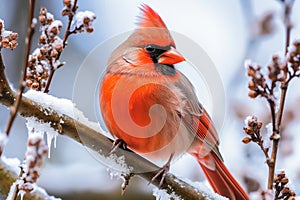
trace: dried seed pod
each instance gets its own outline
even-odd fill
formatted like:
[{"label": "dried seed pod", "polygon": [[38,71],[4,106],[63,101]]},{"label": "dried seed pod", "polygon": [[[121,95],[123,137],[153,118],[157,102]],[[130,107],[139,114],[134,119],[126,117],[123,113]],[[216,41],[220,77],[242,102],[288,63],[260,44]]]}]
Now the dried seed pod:
[{"label": "dried seed pod", "polygon": [[256,91],[252,90],[251,90],[248,92],[248,96],[251,98],[255,98],[259,95],[258,94]]},{"label": "dried seed pod", "polygon": [[46,37],[42,35],[39,37],[39,44],[46,44]]},{"label": "dried seed pod", "polygon": [[242,141],[244,144],[247,144],[251,142],[251,138],[247,137],[244,137]]},{"label": "dried seed pod", "polygon": [[70,8],[71,6],[71,0],[64,0],[63,3],[66,7]]},{"label": "dried seed pod", "polygon": [[40,16],[39,17],[39,21],[41,24],[45,24],[46,20],[46,16],[42,15]]},{"label": "dried seed pod", "polygon": [[60,45],[56,45],[55,48],[56,51],[61,52],[63,50],[63,46],[59,44]]}]

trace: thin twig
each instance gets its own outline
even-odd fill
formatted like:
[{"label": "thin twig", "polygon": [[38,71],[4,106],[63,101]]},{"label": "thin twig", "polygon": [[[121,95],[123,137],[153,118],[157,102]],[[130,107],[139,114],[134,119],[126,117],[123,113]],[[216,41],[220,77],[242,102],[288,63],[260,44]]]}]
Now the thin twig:
[{"label": "thin twig", "polygon": [[[276,118],[275,124],[273,124],[273,134],[271,138],[273,142],[272,147],[271,158],[269,168],[268,185],[268,189],[272,189],[274,180],[276,162],[277,158],[278,147],[280,138],[280,127],[282,119],[284,108],[288,85],[291,79],[291,75],[287,80],[281,83],[281,93],[279,107]],[[290,37],[291,33],[292,25],[290,17],[292,8],[294,1],[295,0],[292,0],[287,3],[288,2],[282,1],[285,7],[284,14],[284,22],[286,27],[285,44],[285,55],[286,57],[288,53],[288,49],[290,42]]]},{"label": "thin twig", "polygon": [[[22,74],[19,83],[19,89],[17,93],[16,100],[12,106],[10,108],[10,113],[9,120],[8,120],[6,128],[5,133],[8,137],[18,110],[21,100],[23,92],[25,88],[26,73],[28,64],[28,60],[30,51],[31,42],[34,31],[34,27],[32,23],[32,22],[34,11],[35,0],[29,0],[29,11],[27,29],[27,35],[25,41],[25,53],[24,57]],[[2,150],[0,150],[0,157],[2,154]]]},{"label": "thin twig", "polygon": [[[74,0],[74,3],[70,13],[68,15],[68,23],[63,39],[63,50],[66,47],[69,36],[73,34],[75,32],[71,31],[70,32],[72,22],[73,20],[74,15],[78,7],[77,6],[77,0]],[[56,70],[52,65],[50,68],[50,72],[49,77],[47,81],[46,86],[44,92],[44,93],[48,93],[49,91],[50,85],[52,81],[54,74]],[[59,52],[57,57],[56,60],[59,60],[60,57],[62,52],[63,51]]]},{"label": "thin twig", "polygon": [[77,9],[77,0],[74,0],[73,9],[72,7],[72,11],[73,12],[69,13],[68,18],[68,23],[66,31],[63,38],[63,48],[65,48],[68,37],[72,34],[72,31],[70,31],[72,22],[73,20],[74,15]]},{"label": "thin twig", "polygon": [[285,55],[287,54],[289,45],[290,43],[290,34],[292,27],[292,23],[290,17],[292,8],[294,1],[295,0],[290,0],[290,2],[287,2],[283,1],[284,5],[285,3],[284,12],[284,21],[286,28],[286,32],[285,45],[286,43],[285,48]]}]

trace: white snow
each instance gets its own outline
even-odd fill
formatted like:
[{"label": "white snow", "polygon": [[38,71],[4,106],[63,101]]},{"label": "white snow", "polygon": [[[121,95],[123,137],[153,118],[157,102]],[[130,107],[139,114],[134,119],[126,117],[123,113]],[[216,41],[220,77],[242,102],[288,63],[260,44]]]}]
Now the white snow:
[{"label": "white snow", "polygon": [[7,37],[14,32],[10,31],[4,30],[3,32],[2,30],[2,35],[0,36],[4,37]]},{"label": "white snow", "polygon": [[14,182],[12,186],[11,185],[10,190],[6,199],[6,200],[10,200],[13,199],[13,195],[16,187],[17,186],[17,182]]},{"label": "white snow", "polygon": [[[62,22],[59,20],[54,20],[49,26],[47,30],[47,34],[52,36],[53,35],[58,35],[60,31],[60,30],[62,27]],[[57,33],[55,34],[54,34],[50,31],[55,27],[57,29]]]},{"label": "white snow", "polygon": [[99,123],[89,121],[84,115],[83,112],[77,109],[71,100],[66,99],[62,98],[58,98],[38,91],[32,90],[30,90],[24,94],[24,96],[36,102],[42,106],[45,110],[46,113],[50,114],[54,111],[57,112],[60,117],[64,115],[66,115],[77,120],[83,124],[99,132],[104,133],[106,132],[97,124]]},{"label": "white snow", "polygon": [[29,57],[29,61],[31,58],[31,56],[35,56],[39,55],[40,51],[40,48],[36,48],[33,52]]},{"label": "white snow", "polygon": [[34,27],[35,27],[35,26],[37,23],[37,18],[32,18],[32,22],[31,26]]},{"label": "white snow", "polygon": [[41,65],[36,65],[35,68],[38,73],[42,73],[43,71],[43,66]]},{"label": "white snow", "polygon": [[54,57],[52,61],[53,67],[55,70],[62,66],[63,65],[65,65],[65,62],[60,62],[60,61],[55,59]]},{"label": "white snow", "polygon": [[[36,185],[37,184],[32,184],[33,189],[32,193],[34,193],[43,197],[45,198],[43,199],[50,200],[61,200],[61,198],[57,198],[53,196],[49,196],[47,192],[42,188]],[[13,183],[13,184],[10,188],[9,194],[8,195],[6,199],[7,200],[11,200],[15,189],[20,182],[20,180],[17,180],[17,181]],[[19,197],[20,195],[21,200],[23,200],[23,198],[26,193],[25,191],[21,190],[20,190],[18,194]]]},{"label": "white snow", "polygon": [[156,200],[167,200],[172,199],[177,200],[181,200],[181,198],[174,193],[174,192],[170,194],[167,193],[167,190],[163,189],[154,188],[153,191],[153,196],[157,197],[156,198]]},{"label": "white snow", "polygon": [[16,175],[19,174],[20,170],[20,168],[19,167],[21,162],[20,161],[18,158],[7,158],[3,155],[2,154],[0,161],[0,162],[4,163],[5,166],[10,170],[16,174]]},{"label": "white snow", "polygon": [[111,178],[115,178],[113,177],[118,176],[122,173],[128,174],[132,172],[133,170],[133,168],[132,167],[127,165],[125,161],[125,157],[123,156],[118,157],[116,154],[111,154],[111,155],[107,157],[103,157],[103,162],[104,160],[105,164],[109,166],[109,168],[108,170],[110,173]]},{"label": "white snow", "polygon": [[[50,151],[53,138],[56,143],[56,139],[55,138],[57,137],[58,133],[56,130],[51,127],[50,123],[44,123],[34,117],[29,117],[31,118],[27,118],[26,127],[27,125],[28,131],[34,131],[34,132],[36,136],[41,136],[41,137],[46,133],[47,138],[48,152],[48,156],[50,159]],[[56,144],[53,145],[56,146]]]},{"label": "white snow", "polygon": [[[186,178],[184,178],[180,177],[180,179],[194,187],[197,191],[204,195],[207,199],[220,200],[224,200],[229,199],[224,197],[223,197],[218,194],[214,192],[208,187],[207,187],[206,183],[198,182],[194,182]],[[158,200],[167,200],[171,199],[180,200],[181,198],[173,192],[174,193],[168,194],[167,191],[164,189],[153,188],[153,194],[156,198]],[[175,181],[179,181],[177,180],[175,179]],[[183,184],[182,187],[184,187]]]},{"label": "white snow", "polygon": [[251,59],[246,59],[244,62],[244,66],[247,71],[248,67],[253,65],[253,63]]},{"label": "white snow", "polygon": [[8,141],[8,138],[6,133],[0,132],[0,149],[2,149],[3,151],[3,149],[6,145]]},{"label": "white snow", "polygon": [[228,198],[226,198],[212,191],[206,184],[207,183],[201,182],[197,182],[199,181],[194,182],[187,178],[181,177],[180,178],[180,179],[191,185],[204,195],[206,197],[209,199],[220,200],[228,200]]},{"label": "white snow", "polygon": [[71,0],[70,3],[70,7],[73,8],[74,4],[74,0]]},{"label": "white snow", "polygon": [[254,116],[247,116],[244,121],[245,125],[248,126],[248,122],[252,122],[257,123],[257,118]]},{"label": "white snow", "polygon": [[54,18],[53,14],[52,14],[49,12],[48,11],[46,15],[47,19],[51,19],[54,20]]},{"label": "white snow", "polygon": [[75,16],[75,20],[76,26],[77,28],[81,27],[84,23],[84,18],[89,18],[92,22],[95,18],[96,16],[93,12],[86,10],[88,11],[82,11],[78,12]]},{"label": "white snow", "polygon": [[73,29],[74,29],[79,33],[85,31],[89,33],[93,31],[93,22],[96,18],[96,16],[93,12],[89,11],[79,11],[75,16],[73,22],[72,20],[72,25]]},{"label": "white snow", "polygon": [[54,42],[52,44],[53,48],[55,48],[55,46],[59,45],[63,45],[63,41],[59,36],[55,36],[54,38]]},{"label": "white snow", "polygon": [[61,198],[57,198],[53,196],[49,196],[49,194],[45,191],[46,190],[40,187],[35,184],[34,183],[34,188],[33,192],[40,195],[45,197],[46,200],[61,200]]},{"label": "white snow", "polygon": [[271,122],[269,123],[265,126],[267,131],[267,136],[270,137],[273,133],[273,125]]}]

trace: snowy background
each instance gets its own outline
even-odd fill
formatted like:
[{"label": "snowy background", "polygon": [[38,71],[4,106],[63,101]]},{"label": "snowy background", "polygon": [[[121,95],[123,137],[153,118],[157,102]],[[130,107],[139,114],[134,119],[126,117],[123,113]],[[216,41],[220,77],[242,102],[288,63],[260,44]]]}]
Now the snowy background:
[{"label": "snowy background", "polygon": [[[248,92],[244,66],[244,60],[248,58],[266,67],[274,53],[282,54],[284,47],[284,28],[282,23],[283,11],[279,1],[271,0],[262,1],[258,0],[249,1],[237,0],[223,1],[185,0],[143,1],[133,0],[129,1],[111,0],[94,1],[90,0],[79,0],[79,6],[81,10],[91,10],[96,14],[95,31],[91,34],[83,34],[70,37],[68,46],[60,59],[68,63],[56,73],[50,89],[50,94],[59,97],[72,99],[75,80],[77,72],[82,62],[93,48],[114,36],[134,29],[139,5],[144,2],[149,5],[160,14],[170,30],[175,31],[188,37],[200,45],[213,61],[221,78],[226,96],[225,107],[226,111],[224,121],[219,128],[221,141],[220,149],[228,167],[242,184],[245,176],[252,177],[259,181],[262,188],[266,188],[267,174],[267,167],[264,163],[264,157],[255,144],[243,145],[241,140],[244,136],[242,129],[245,117],[254,114],[260,117],[266,125],[269,121],[267,106],[264,101],[252,100],[247,97]],[[102,195],[103,199],[108,199],[111,194],[115,194],[115,199],[119,199],[120,189],[120,181],[116,178],[111,179],[106,167],[94,159],[85,148],[65,137],[58,136],[57,141],[57,149],[51,149],[51,156],[42,172],[38,184],[46,189],[48,193],[68,199],[75,199],[72,194],[89,194],[93,200],[92,194]],[[287,134],[282,143],[277,168],[286,170],[288,176],[291,180],[291,188],[300,194],[300,164],[297,155],[300,150],[296,148],[300,138],[298,133],[300,116],[298,112],[300,103],[300,92],[297,86],[300,82],[296,79],[293,83],[288,94],[287,109],[294,115],[293,122],[285,130]],[[19,33],[19,47],[13,52],[6,50],[2,51],[9,80],[15,87],[18,83],[24,47],[24,38],[27,15],[28,14],[26,1],[10,0],[3,0],[0,9],[0,18],[4,19],[6,28]],[[24,121],[20,116],[15,122],[10,139],[4,153],[5,157],[16,157],[22,160],[26,146],[27,133]],[[188,155],[183,157],[171,167],[171,172],[180,177],[186,177],[194,181],[204,180],[201,171],[195,161]],[[266,36],[258,36],[258,27],[256,21],[270,12],[274,14],[273,27],[273,33]],[[60,17],[62,1],[37,1],[36,10],[36,17],[40,6],[46,6],[48,10],[65,24],[67,19]],[[128,197],[132,192],[137,196],[151,193],[152,187],[142,180],[135,178],[132,185],[128,189]],[[300,1],[295,1],[292,18],[294,25],[291,38],[300,37]],[[8,114],[7,108],[0,106],[0,129],[4,130]],[[204,105],[211,105],[206,98],[201,99]],[[95,60],[94,65],[100,62]],[[104,67],[99,65],[99,70]],[[151,195],[147,196],[151,200]]]}]

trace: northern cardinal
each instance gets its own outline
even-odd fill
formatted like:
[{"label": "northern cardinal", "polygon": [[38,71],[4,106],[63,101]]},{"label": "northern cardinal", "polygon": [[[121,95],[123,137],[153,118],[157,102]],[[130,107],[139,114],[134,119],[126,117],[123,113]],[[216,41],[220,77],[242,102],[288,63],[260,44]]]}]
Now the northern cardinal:
[{"label": "northern cardinal", "polygon": [[178,52],[170,33],[162,19],[153,9],[146,5],[141,5],[142,14],[139,18],[138,26],[129,38],[113,51],[109,59],[106,71],[101,83],[99,96],[101,112],[105,123],[108,129],[113,136],[124,141],[130,149],[154,161],[164,161],[175,158],[187,151],[196,158],[206,177],[214,191],[233,200],[246,200],[250,198],[241,186],[230,173],[224,164],[218,148],[219,140],[211,118],[199,102],[196,96],[192,85],[188,79],[173,65],[185,61],[184,57]]}]

